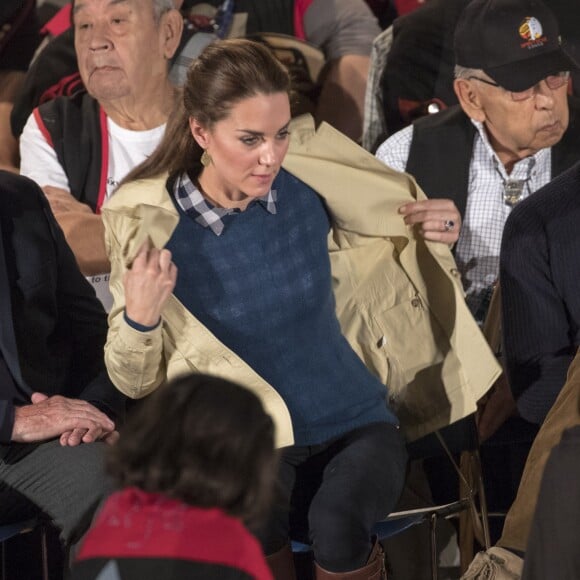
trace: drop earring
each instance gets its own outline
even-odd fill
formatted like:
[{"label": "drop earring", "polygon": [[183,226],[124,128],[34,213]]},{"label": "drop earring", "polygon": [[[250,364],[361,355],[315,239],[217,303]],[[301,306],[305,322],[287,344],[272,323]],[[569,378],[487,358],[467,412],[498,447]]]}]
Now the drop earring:
[{"label": "drop earring", "polygon": [[212,161],[212,159],[210,155],[207,151],[208,150],[204,150],[202,154],[200,159],[201,163],[204,167],[206,167],[210,165]]}]

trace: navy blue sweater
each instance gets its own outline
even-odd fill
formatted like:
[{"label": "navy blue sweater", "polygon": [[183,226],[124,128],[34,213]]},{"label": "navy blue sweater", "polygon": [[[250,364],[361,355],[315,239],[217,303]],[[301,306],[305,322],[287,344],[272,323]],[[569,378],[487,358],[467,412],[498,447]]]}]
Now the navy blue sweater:
[{"label": "navy blue sweater", "polygon": [[273,186],[277,193],[276,214],[270,214],[260,202],[252,202],[246,210],[225,216],[223,233],[219,237],[180,210],[180,221],[167,245],[180,272],[174,295],[220,340],[244,360],[279,392],[287,404],[292,418],[296,445],[321,443],[358,427],[376,422],[396,422],[396,418],[386,405],[387,390],[377,378],[370,373],[342,335],[336,315],[327,245],[329,222],[324,206],[316,193],[289,173],[281,171]]}]

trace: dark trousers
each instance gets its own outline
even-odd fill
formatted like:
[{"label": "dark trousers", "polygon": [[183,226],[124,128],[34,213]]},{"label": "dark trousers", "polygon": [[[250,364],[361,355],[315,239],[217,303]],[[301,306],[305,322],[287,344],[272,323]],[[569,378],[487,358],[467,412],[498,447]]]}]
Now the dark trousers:
[{"label": "dark trousers", "polygon": [[366,563],[371,549],[371,531],[374,524],[393,510],[404,484],[407,456],[405,445],[399,429],[389,423],[376,423],[349,432],[338,438],[319,445],[286,448],[282,450],[278,481],[278,494],[273,506],[268,524],[259,535],[266,555],[274,553],[283,547],[291,537],[307,532],[306,539],[311,543],[315,559],[320,566],[332,572],[344,572],[360,568]]},{"label": "dark trousers", "polygon": [[57,439],[37,444],[11,444],[0,461],[0,522],[5,523],[29,517],[35,508],[47,514],[61,531],[61,539],[66,546],[77,542],[88,528],[95,510],[100,502],[111,490],[111,484],[105,474],[103,463],[103,454],[105,443],[100,442],[80,445],[75,447],[62,447]]}]

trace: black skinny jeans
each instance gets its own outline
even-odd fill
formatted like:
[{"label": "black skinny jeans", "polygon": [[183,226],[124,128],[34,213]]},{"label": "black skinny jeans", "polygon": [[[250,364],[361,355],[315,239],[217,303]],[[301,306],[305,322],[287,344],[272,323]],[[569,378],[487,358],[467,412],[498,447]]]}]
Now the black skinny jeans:
[{"label": "black skinny jeans", "polygon": [[315,560],[323,568],[332,572],[345,572],[360,568],[366,563],[371,549],[371,530],[374,524],[392,511],[404,485],[407,457],[404,441],[398,428],[388,423],[375,423],[352,431],[323,444],[302,447],[292,446],[282,450],[278,479],[279,489],[267,524],[259,535],[266,555],[273,554],[284,546],[290,537],[310,541]]}]

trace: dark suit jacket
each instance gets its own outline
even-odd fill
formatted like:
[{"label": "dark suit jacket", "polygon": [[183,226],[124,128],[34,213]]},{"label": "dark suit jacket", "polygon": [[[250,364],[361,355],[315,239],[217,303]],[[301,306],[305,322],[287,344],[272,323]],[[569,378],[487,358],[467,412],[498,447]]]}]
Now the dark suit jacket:
[{"label": "dark suit jacket", "polygon": [[515,207],[505,224],[500,259],[500,276],[502,291],[504,353],[511,387],[517,399],[520,414],[529,421],[541,423],[554,402],[565,382],[568,369],[580,342],[580,164],[578,163]]},{"label": "dark suit jacket", "polygon": [[29,403],[31,394],[36,391],[49,395],[57,394],[89,401],[116,420],[123,414],[125,400],[108,379],[104,365],[103,349],[107,331],[106,315],[92,288],[82,275],[39,187],[29,179],[0,171],[0,350],[15,384],[0,384],[0,442],[8,442],[12,431],[14,406]]}]

